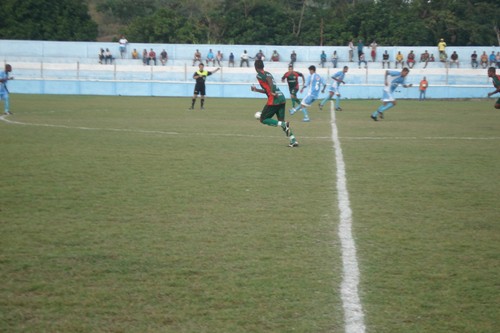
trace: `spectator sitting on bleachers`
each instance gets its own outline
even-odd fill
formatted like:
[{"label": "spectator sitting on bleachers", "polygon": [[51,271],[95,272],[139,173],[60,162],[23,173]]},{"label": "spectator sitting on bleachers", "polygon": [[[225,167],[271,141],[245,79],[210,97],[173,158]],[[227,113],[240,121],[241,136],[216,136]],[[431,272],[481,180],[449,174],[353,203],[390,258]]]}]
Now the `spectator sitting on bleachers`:
[{"label": "spectator sitting on bleachers", "polygon": [[382,65],[385,70],[385,66],[387,63],[387,68],[390,69],[390,64],[389,55],[386,49],[385,51],[382,55]]},{"label": "spectator sitting on bleachers", "polygon": [[400,64],[402,69],[404,66],[404,58],[402,54],[401,55],[401,51],[398,51],[398,55],[397,53],[395,61],[395,66],[396,70],[398,68],[398,64]]},{"label": "spectator sitting on bleachers", "polygon": [[459,57],[457,53],[455,52],[457,51],[453,51],[452,55],[450,57],[451,61],[450,59],[450,69],[453,64],[455,64],[459,69]]},{"label": "spectator sitting on bleachers", "polygon": [[165,66],[168,60],[168,55],[165,49],[164,48],[160,54],[160,60],[163,66]]},{"label": "spectator sitting on bleachers", "polygon": [[156,66],[156,60],[157,62],[156,54],[152,48],[151,48],[149,53],[148,56],[147,64],[150,65],[151,61],[153,61],[155,66]]},{"label": "spectator sitting on bleachers", "polygon": [[232,51],[229,56],[228,65],[230,67],[234,67],[235,61],[235,57]]},{"label": "spectator sitting on bleachers", "polygon": [[136,49],[134,49],[131,54],[133,60],[134,59],[139,59],[139,55]]},{"label": "spectator sitting on bleachers", "polygon": [[[215,58],[217,62],[219,67],[223,66],[222,65],[223,55],[219,49],[218,51]],[[234,63],[234,56],[233,58],[233,65]]]},{"label": "spectator sitting on bleachers", "polygon": [[265,56],[262,50],[259,50],[259,52],[257,52],[254,58],[251,59],[260,60],[264,61],[265,60]]},{"label": "spectator sitting on bleachers", "polygon": [[246,50],[243,50],[245,51],[241,54],[240,59],[241,59],[240,63],[240,67],[243,67],[243,65],[245,62],[248,68],[249,66],[249,56]]},{"label": "spectator sitting on bleachers", "polygon": [[425,64],[423,68],[426,68],[429,60],[429,54],[427,50],[425,50],[425,52],[421,54],[420,58],[420,62]]},{"label": "spectator sitting on bleachers", "polygon": [[477,53],[475,52],[477,51],[473,51],[473,53],[471,55],[471,67],[474,68],[478,68],[479,64],[477,59],[478,57]]},{"label": "spectator sitting on bleachers", "polygon": [[358,67],[361,68],[361,63],[364,63],[364,67],[366,70],[367,66],[367,61],[365,60],[365,56],[364,52],[362,52],[359,54],[358,61]]},{"label": "spectator sitting on bleachers", "polygon": [[99,63],[102,64],[105,59],[105,55],[104,50],[105,49],[101,48],[98,54]]},{"label": "spectator sitting on bleachers", "polygon": [[143,65],[145,66],[148,62],[148,53],[146,49],[144,49],[142,53],[142,57]]},{"label": "spectator sitting on bleachers", "polygon": [[194,54],[193,62],[193,66],[195,66],[196,62],[201,63],[202,63],[201,60],[202,55],[201,53],[197,48]]},{"label": "spectator sitting on bleachers", "polygon": [[435,62],[435,58],[433,54],[430,54],[429,61],[427,62]]},{"label": "spectator sitting on bleachers", "polygon": [[275,62],[279,62],[280,58],[280,57],[277,51],[275,50],[274,50],[272,55],[271,57],[271,61]]},{"label": "spectator sitting on bleachers", "polygon": [[413,51],[414,50],[411,50],[407,57],[407,64],[410,69],[412,69],[414,67],[415,63],[415,55]]},{"label": "spectator sitting on bleachers", "polygon": [[207,66],[211,64],[210,63],[211,61],[213,66],[215,63],[215,56],[212,50],[213,49],[209,49],[209,53],[208,51],[206,61]]},{"label": "spectator sitting on bleachers", "polygon": [[496,59],[494,51],[493,50],[489,57],[489,66],[491,66],[495,67],[496,65]]},{"label": "spectator sitting on bleachers", "polygon": [[497,52],[496,57],[496,64],[497,68],[500,68],[500,52]]},{"label": "spectator sitting on bleachers", "polygon": [[488,67],[488,54],[487,56],[486,51],[483,51],[483,53],[480,58],[481,66],[484,70],[485,69]]},{"label": "spectator sitting on bleachers", "polygon": [[105,56],[105,61],[106,65],[108,62],[108,60],[111,65],[112,63],[114,58],[113,57],[111,53],[107,47],[106,50],[104,54]]}]

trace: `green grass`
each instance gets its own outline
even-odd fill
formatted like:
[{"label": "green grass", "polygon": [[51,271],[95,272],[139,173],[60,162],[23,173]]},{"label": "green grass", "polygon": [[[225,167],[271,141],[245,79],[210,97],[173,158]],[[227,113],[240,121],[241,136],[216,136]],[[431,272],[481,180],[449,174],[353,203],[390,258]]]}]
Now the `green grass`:
[{"label": "green grass", "polygon": [[[302,147],[290,149],[281,130],[260,125],[252,116],[264,103],[263,99],[207,99],[207,111],[186,111],[190,99],[167,98],[12,95],[11,108],[15,115],[7,118],[23,124],[0,123],[2,174],[0,189],[0,332],[343,332],[344,323],[339,289],[342,276],[339,242],[335,168],[329,113],[311,110],[312,123],[301,123],[299,114],[289,118]],[[368,332],[494,332],[498,326],[500,258],[499,225],[500,113],[492,108],[492,101],[399,101],[382,122],[373,122],[368,117],[379,101],[343,101],[344,112],[337,113],[337,123],[346,166],[361,277],[360,293]]]}]

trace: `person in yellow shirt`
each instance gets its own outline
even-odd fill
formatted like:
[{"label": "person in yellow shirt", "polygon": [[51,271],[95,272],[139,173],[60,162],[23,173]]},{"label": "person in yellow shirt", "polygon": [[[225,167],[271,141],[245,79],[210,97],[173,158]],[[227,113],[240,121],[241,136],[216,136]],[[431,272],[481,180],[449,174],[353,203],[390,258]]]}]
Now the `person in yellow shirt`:
[{"label": "person in yellow shirt", "polygon": [[404,57],[401,52],[402,51],[398,51],[398,54],[396,55],[395,62],[395,68],[398,68],[398,64],[400,64],[402,69],[404,66]]},{"label": "person in yellow shirt", "polygon": [[447,45],[443,38],[441,38],[438,44],[439,57],[441,61],[446,60],[447,57],[446,50]]}]

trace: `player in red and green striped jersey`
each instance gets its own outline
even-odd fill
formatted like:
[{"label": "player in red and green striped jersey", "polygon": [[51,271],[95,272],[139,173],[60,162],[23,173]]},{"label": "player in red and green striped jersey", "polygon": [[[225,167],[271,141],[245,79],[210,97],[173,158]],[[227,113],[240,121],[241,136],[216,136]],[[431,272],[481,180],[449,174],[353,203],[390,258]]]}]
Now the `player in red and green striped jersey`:
[{"label": "player in red and green striped jersey", "polygon": [[[500,75],[496,75],[496,71],[495,67],[490,67],[488,70],[488,76],[492,78],[492,80],[493,84],[496,89],[495,91],[488,93],[488,97],[500,92]],[[500,109],[500,98],[498,98],[495,104],[495,108],[498,109]]]},{"label": "player in red and green striped jersey", "polygon": [[[252,91],[266,94],[267,98],[267,102],[262,111],[260,119],[260,122],[266,125],[276,127],[280,126],[290,140],[289,147],[298,147],[299,144],[291,130],[289,122],[285,122],[286,99],[283,94],[276,85],[272,74],[264,70],[264,64],[262,60],[256,60],[254,66],[257,73],[257,79],[262,89],[258,89],[253,84],[251,88]],[[272,118],[276,115],[278,120]]]},{"label": "player in red and green striped jersey", "polygon": [[282,78],[282,82],[287,81],[289,88],[290,95],[292,102],[292,107],[295,107],[295,104],[300,105],[301,100],[297,98],[297,94],[299,90],[299,77],[303,77],[302,78],[303,87],[305,84],[305,79],[303,74],[299,72],[293,70],[293,65],[290,64],[288,68],[288,72],[285,73]]}]

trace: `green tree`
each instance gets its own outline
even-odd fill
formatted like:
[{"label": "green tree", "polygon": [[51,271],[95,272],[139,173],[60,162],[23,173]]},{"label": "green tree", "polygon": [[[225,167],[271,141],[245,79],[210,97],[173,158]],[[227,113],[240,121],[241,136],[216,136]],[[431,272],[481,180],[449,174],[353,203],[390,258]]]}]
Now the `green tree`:
[{"label": "green tree", "polygon": [[87,3],[76,0],[39,1],[31,0],[4,0],[0,2],[0,11],[2,14],[2,20],[0,20],[0,38],[10,39],[46,40],[69,41],[94,41],[97,37],[97,24],[92,21],[88,13]]}]

